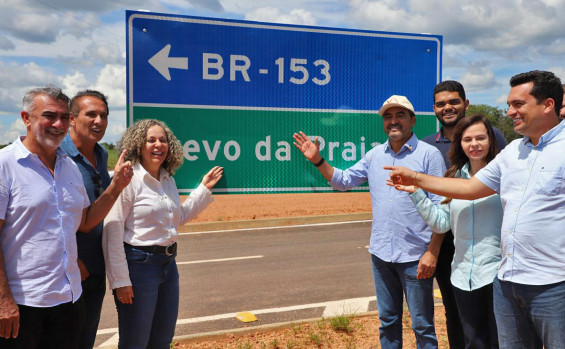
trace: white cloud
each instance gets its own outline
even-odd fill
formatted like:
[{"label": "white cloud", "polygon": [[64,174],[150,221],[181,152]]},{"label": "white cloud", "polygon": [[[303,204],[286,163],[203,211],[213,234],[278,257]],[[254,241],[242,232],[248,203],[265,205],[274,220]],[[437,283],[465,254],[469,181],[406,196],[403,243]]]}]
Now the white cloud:
[{"label": "white cloud", "polygon": [[496,103],[499,104],[506,104],[507,102],[508,94],[504,94],[500,95],[496,100]]},{"label": "white cloud", "polygon": [[95,83],[94,88],[102,92],[109,97],[108,101],[111,106],[117,108],[124,108],[126,105],[126,67],[123,65],[118,65],[108,64],[100,72]]},{"label": "white cloud", "polygon": [[61,78],[61,87],[66,94],[70,97],[74,96],[78,92],[87,88],[89,84],[85,77],[81,72],[76,71],[71,75],[67,75]]},{"label": "white cloud", "polygon": [[290,24],[309,25],[316,25],[316,19],[314,15],[310,12],[306,10],[302,9],[292,9],[288,14],[282,13],[278,8],[270,7],[262,7],[253,10],[253,11],[245,16],[245,19],[255,21],[271,22],[280,23]]},{"label": "white cloud", "polygon": [[495,76],[493,71],[487,68],[483,67],[477,67],[479,68],[474,68],[462,74],[460,78],[460,82],[462,83],[465,88],[465,90],[470,92],[484,90],[493,87],[495,84]]},{"label": "white cloud", "polygon": [[20,136],[26,134],[26,127],[20,117],[13,122],[11,124],[7,129],[4,129],[0,123],[0,140],[1,138],[0,144],[7,144],[14,141]]},{"label": "white cloud", "polygon": [[123,58],[122,50],[117,44],[101,41],[97,41],[90,44],[83,53],[83,59],[91,61],[94,63],[109,64],[116,64],[125,63],[125,60]]},{"label": "white cloud", "polygon": [[561,79],[562,84],[565,84],[565,67],[563,66],[559,66],[561,67],[551,67],[547,70],[553,72],[555,75]]},{"label": "white cloud", "polygon": [[0,50],[13,50],[15,47],[14,43],[6,37],[2,36],[1,38],[0,36]]}]

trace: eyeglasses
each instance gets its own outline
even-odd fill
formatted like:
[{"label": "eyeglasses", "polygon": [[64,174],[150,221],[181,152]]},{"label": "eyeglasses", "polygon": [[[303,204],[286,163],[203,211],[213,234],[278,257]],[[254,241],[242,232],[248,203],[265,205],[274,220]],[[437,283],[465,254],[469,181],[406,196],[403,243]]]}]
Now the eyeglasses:
[{"label": "eyeglasses", "polygon": [[462,100],[460,99],[451,99],[453,100],[445,101],[441,101],[437,102],[434,104],[436,108],[443,108],[448,104],[452,106],[458,105],[462,103]]},{"label": "eyeglasses", "polygon": [[102,180],[100,175],[98,174],[100,173],[95,173],[93,177],[92,175],[92,181],[95,186],[95,192],[96,198],[100,197],[104,191],[104,189],[102,186]]}]

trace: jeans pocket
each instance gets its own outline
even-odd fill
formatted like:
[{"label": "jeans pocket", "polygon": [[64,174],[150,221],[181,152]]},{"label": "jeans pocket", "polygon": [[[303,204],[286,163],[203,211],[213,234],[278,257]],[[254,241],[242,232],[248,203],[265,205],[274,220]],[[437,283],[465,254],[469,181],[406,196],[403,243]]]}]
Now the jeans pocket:
[{"label": "jeans pocket", "polygon": [[148,253],[134,248],[130,248],[132,249],[126,249],[126,258],[128,262],[136,263],[141,264],[147,262],[149,255]]}]

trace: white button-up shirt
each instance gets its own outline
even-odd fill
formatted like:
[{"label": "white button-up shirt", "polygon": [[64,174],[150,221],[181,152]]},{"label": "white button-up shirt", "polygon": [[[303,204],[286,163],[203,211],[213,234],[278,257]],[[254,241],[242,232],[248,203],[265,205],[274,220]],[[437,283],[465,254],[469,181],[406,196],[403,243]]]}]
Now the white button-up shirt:
[{"label": "white button-up shirt", "polygon": [[111,289],[131,285],[123,242],[136,246],[150,246],[154,245],[167,246],[177,241],[177,227],[194,218],[208,206],[213,200],[211,192],[204,185],[200,184],[181,205],[178,192],[174,178],[164,169],[160,168],[160,180],[155,179],[137,162],[133,167],[134,175],[130,183],[122,192],[104,221],[103,244],[107,275]]},{"label": "white button-up shirt", "polygon": [[544,285],[565,281],[565,215],[563,211],[565,205],[565,123],[563,121],[543,135],[535,147],[527,137],[513,141],[492,161],[475,175],[479,181],[500,194],[504,212],[501,233],[501,244],[502,260],[498,274],[499,279],[516,283],[532,285]]},{"label": "white button-up shirt", "polygon": [[83,209],[90,205],[82,180],[81,174],[74,162],[59,147],[53,176],[37,155],[30,152],[19,139],[0,151],[0,219],[5,220],[0,233],[0,240],[9,287],[17,304],[35,307],[50,307],[77,300],[82,294],[80,273],[77,262],[76,232],[81,222]]}]

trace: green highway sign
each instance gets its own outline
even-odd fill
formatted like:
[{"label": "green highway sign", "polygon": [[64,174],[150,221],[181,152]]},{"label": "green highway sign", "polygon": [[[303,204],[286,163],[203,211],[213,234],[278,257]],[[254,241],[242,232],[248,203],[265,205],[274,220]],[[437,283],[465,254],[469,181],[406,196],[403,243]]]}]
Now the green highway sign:
[{"label": "green highway sign", "polygon": [[[406,95],[415,107],[418,121],[414,130],[420,138],[435,131],[438,127],[432,111],[431,92],[441,77],[441,36],[337,29],[167,15],[143,12],[127,11],[128,124],[143,118],[157,118],[167,123],[184,146],[184,163],[175,176],[179,192],[190,192],[199,182],[203,174],[216,164],[225,167],[224,177],[213,190],[218,193],[266,193],[331,191],[332,189],[314,167],[293,146],[292,134],[301,130],[311,136],[318,136],[321,143],[322,154],[334,167],[347,168],[359,160],[372,146],[387,141],[377,109],[392,94]],[[368,190],[367,186],[356,190]]]}]

